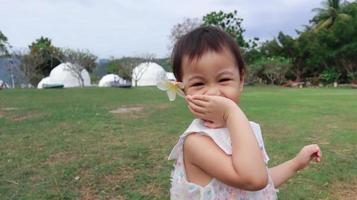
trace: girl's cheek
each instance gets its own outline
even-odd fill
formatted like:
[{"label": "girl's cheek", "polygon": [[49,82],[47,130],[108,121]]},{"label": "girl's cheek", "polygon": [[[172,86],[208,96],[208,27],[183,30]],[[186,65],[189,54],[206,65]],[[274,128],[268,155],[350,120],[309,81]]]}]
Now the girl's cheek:
[{"label": "girl's cheek", "polygon": [[188,88],[190,89],[187,89],[186,95],[198,95],[202,93],[201,91],[200,93],[200,90],[192,88]]},{"label": "girl's cheek", "polygon": [[199,90],[195,92],[195,95],[204,95],[205,93],[201,90]]}]

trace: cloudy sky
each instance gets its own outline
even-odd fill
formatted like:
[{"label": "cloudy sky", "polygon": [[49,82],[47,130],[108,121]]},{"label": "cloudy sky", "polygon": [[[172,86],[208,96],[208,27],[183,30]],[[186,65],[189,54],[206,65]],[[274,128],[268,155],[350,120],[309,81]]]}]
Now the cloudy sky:
[{"label": "cloudy sky", "polygon": [[228,12],[237,10],[239,17],[243,18],[243,26],[246,30],[245,34],[246,38],[258,37],[262,39],[269,39],[277,35],[279,31],[293,35],[295,34],[295,29],[302,29],[302,26],[308,24],[313,15],[312,9],[321,6],[321,0],[273,0],[267,1],[247,0],[140,0],[0,0],[0,29],[8,38],[10,44],[17,50],[26,49],[29,44],[41,36],[50,37],[54,46],[76,49],[87,49],[101,58],[129,56],[138,56],[150,53],[160,57],[169,55],[168,47],[170,30],[176,24],[180,23],[186,18],[200,18],[209,12],[222,10]]}]

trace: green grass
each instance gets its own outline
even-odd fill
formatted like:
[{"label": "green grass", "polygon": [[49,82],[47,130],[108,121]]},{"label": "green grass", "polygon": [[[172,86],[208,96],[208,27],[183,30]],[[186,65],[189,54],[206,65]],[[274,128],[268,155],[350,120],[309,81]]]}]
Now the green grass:
[{"label": "green grass", "polygon": [[[0,91],[0,199],[136,199],[169,199],[169,178],[173,163],[167,160],[168,154],[182,132],[193,119],[182,100],[170,103],[164,93],[153,87],[129,89],[105,88],[50,90],[21,89]],[[340,199],[339,194],[356,194],[357,174],[357,90],[347,89],[289,89],[266,87],[246,87],[242,97],[241,106],[251,120],[261,124],[271,166],[292,158],[304,144],[319,143],[323,152],[323,160],[321,164],[315,164],[298,174],[280,188],[279,199]],[[123,107],[134,107],[142,110],[124,114],[115,114],[108,112]],[[337,187],[341,184],[348,187]]]}]

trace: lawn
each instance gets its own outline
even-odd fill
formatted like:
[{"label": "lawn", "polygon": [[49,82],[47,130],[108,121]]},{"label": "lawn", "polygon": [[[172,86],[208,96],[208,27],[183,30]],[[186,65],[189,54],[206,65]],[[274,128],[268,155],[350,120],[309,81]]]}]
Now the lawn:
[{"label": "lawn", "polygon": [[[110,88],[63,89],[55,90],[18,89],[0,91],[0,199],[29,199],[33,200],[44,199],[169,199],[169,177],[173,162],[167,160],[168,155],[180,134],[193,119],[182,99],[170,103],[164,93],[153,87],[128,89]],[[242,97],[241,108],[245,111],[249,119],[261,124],[267,150],[271,160],[269,166],[273,166],[294,156],[304,144],[319,143],[323,152],[322,164],[314,164],[306,170],[299,173],[280,188],[279,199],[354,199],[357,193],[357,90],[347,88],[299,89],[286,89],[275,87],[246,87]]]}]

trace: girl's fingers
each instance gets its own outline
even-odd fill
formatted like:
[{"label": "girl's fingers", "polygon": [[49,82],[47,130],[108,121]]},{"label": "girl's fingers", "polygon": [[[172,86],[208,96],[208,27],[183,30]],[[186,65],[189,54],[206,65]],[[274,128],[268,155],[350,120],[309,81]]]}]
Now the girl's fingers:
[{"label": "girl's fingers", "polygon": [[189,101],[188,100],[189,107],[196,112],[202,114],[204,114],[206,110],[202,107],[198,106],[194,104]]},{"label": "girl's fingers", "polygon": [[314,150],[317,157],[321,157],[321,151],[319,146],[318,145],[314,145]]},{"label": "girl's fingers", "polygon": [[317,162],[320,162],[321,161],[322,153],[321,155],[321,150],[319,149],[317,153]]},{"label": "girl's fingers", "polygon": [[208,95],[194,95],[193,94],[192,99],[197,100],[199,100],[207,102],[211,99],[210,98]]},{"label": "girl's fingers", "polygon": [[321,160],[321,151],[318,145],[317,146],[316,144],[312,146],[312,153],[313,151],[312,156],[314,161],[316,162],[320,162]]},{"label": "girl's fingers", "polygon": [[196,113],[196,112],[191,109],[190,106],[187,106],[190,111],[195,117],[199,118],[199,117]]},{"label": "girl's fingers", "polygon": [[316,162],[320,162],[321,160],[322,159],[318,157],[314,157],[313,160]]},{"label": "girl's fingers", "polygon": [[192,114],[197,118],[203,119],[204,117],[204,115],[200,113],[199,113],[194,110],[189,106],[188,107],[189,109]]},{"label": "girl's fingers", "polygon": [[310,152],[316,153],[316,154],[320,152],[320,149],[318,145],[316,144],[311,144],[313,145],[309,145],[307,146]]},{"label": "girl's fingers", "polygon": [[187,98],[187,101],[194,103],[194,104],[199,106],[202,107],[207,107],[208,106],[208,102],[204,101],[199,99]]}]

